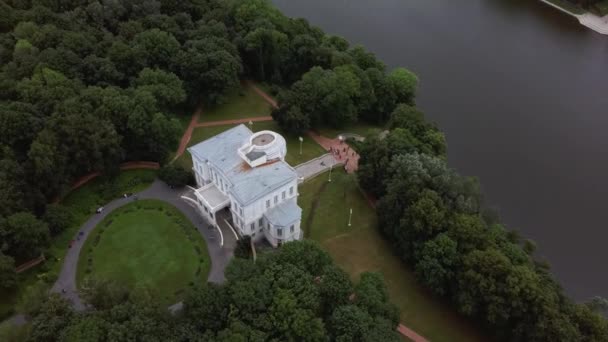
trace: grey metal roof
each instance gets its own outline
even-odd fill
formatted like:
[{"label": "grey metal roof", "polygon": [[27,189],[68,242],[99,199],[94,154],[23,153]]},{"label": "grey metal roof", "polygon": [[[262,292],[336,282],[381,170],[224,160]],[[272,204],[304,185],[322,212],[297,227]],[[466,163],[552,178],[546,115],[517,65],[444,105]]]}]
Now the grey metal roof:
[{"label": "grey metal roof", "polygon": [[224,172],[233,168],[240,164],[242,160],[236,151],[242,146],[252,134],[251,130],[244,125],[240,124],[219,134],[189,148],[188,151],[202,161],[208,160],[220,170]]},{"label": "grey metal roof", "polygon": [[241,167],[233,169],[228,173],[228,177],[233,185],[230,191],[233,196],[243,205],[247,205],[260,198],[276,190],[297,178],[297,174],[294,169],[285,162],[280,160],[256,167],[252,168],[244,162]]},{"label": "grey metal roof", "polygon": [[297,205],[295,197],[268,210],[264,215],[269,222],[273,225],[285,227],[299,220],[300,221],[302,209]]},{"label": "grey metal roof", "polygon": [[229,191],[241,205],[247,205],[297,178],[297,174],[293,168],[285,162],[280,160],[261,165],[254,168],[250,167],[238,154],[238,150],[247,140],[253,134],[245,125],[241,124],[189,148],[188,151],[202,161],[207,160],[223,173],[232,185]]}]

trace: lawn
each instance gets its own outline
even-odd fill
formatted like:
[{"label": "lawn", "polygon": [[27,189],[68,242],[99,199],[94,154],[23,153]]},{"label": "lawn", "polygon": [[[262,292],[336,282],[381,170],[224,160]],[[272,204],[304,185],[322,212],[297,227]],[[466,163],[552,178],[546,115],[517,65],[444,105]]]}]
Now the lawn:
[{"label": "lawn", "polygon": [[272,108],[263,98],[259,96],[249,84],[245,83],[241,87],[229,94],[223,104],[217,105],[209,109],[204,108],[199,122],[205,122],[246,118],[262,116],[269,116],[271,112]]},{"label": "lawn", "polygon": [[[256,132],[263,130],[271,130],[280,134],[286,139],[287,149],[286,161],[293,167],[297,165],[326,153],[326,151],[313,140],[307,136],[303,136],[302,149],[302,154],[299,153],[300,143],[297,136],[289,135],[282,131],[274,121],[267,121],[263,122],[257,122],[253,123],[252,130]],[[188,146],[191,146],[196,144],[218,134],[235,126],[236,125],[221,125],[223,126],[202,127],[198,127],[194,129],[193,133]],[[192,164],[191,155],[186,151],[181,157],[176,160],[177,164],[182,166],[188,170],[192,168]]]},{"label": "lawn", "polygon": [[62,233],[52,238],[50,247],[45,252],[46,262],[20,274],[17,290],[11,293],[0,293],[0,318],[9,317],[13,312],[15,306],[24,290],[38,280],[46,281],[50,287],[56,279],[62,265],[61,261],[67,251],[67,246],[82,224],[94,213],[96,208],[127,192],[138,192],[149,186],[156,176],[156,170],[130,170],[121,172],[115,179],[97,178],[64,196],[60,203],[69,208],[73,215],[72,222]]},{"label": "lawn", "polygon": [[167,304],[172,304],[180,300],[187,287],[205,283],[211,265],[205,242],[192,224],[178,209],[167,203],[157,200],[138,200],[115,210],[98,225],[85,242],[78,264],[77,280],[79,287],[87,277],[113,280],[128,287],[145,286],[160,293]]},{"label": "lawn", "polygon": [[[318,241],[332,256],[337,264],[346,270],[356,280],[363,271],[373,271],[383,273],[391,297],[391,301],[401,309],[401,322],[432,341],[480,341],[484,340],[470,324],[445,304],[432,296],[419,285],[410,269],[393,254],[389,245],[379,233],[375,214],[360,190],[353,175],[346,174],[341,170],[333,170],[332,175],[332,183],[328,182],[329,174],[324,173],[306,182],[299,186],[299,204],[302,208],[303,227],[306,237]],[[349,208],[353,209],[351,227],[348,226]]]}]

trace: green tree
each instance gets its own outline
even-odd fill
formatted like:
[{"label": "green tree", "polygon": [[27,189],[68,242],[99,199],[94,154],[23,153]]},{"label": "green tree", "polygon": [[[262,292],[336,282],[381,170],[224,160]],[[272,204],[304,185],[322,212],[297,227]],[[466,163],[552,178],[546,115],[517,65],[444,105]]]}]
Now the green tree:
[{"label": "green tree", "polygon": [[147,91],[154,95],[158,103],[161,108],[170,108],[182,103],[186,97],[182,82],[175,74],[157,69],[153,70],[145,67],[139,74],[138,77],[135,81],[135,86],[139,89]]},{"label": "green tree", "polygon": [[51,235],[56,235],[60,233],[66,229],[72,222],[73,215],[70,210],[66,207],[60,204],[52,204],[47,206],[43,219],[47,223]]},{"label": "green tree", "polygon": [[0,233],[6,246],[2,246],[6,254],[13,256],[18,259],[23,260],[39,256],[45,247],[47,247],[49,242],[49,231],[47,225],[28,212],[21,212],[12,215],[3,220],[0,224]]},{"label": "green tree", "polygon": [[12,290],[17,284],[17,276],[15,270],[15,263],[13,258],[4,254],[0,250],[0,288],[5,291]]}]

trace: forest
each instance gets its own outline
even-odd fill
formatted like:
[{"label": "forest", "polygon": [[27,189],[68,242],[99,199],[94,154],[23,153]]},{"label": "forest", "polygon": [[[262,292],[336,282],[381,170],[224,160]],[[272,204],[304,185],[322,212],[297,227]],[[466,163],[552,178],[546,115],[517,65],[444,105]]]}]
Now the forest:
[{"label": "forest", "polygon": [[[287,18],[265,0],[136,0],[128,1],[108,0],[0,0],[0,209],[0,289],[7,290],[17,286],[15,265],[39,255],[70,219],[70,212],[59,204],[47,204],[67,190],[74,179],[93,171],[115,175],[121,162],[139,159],[166,163],[184,128],[179,123],[199,105],[216,105],[245,78],[273,84],[280,106],[271,115],[286,132],[299,133],[327,126],[340,127],[361,121],[389,128],[388,135],[370,135],[358,149],[361,156],[358,179],[362,188],[377,198],[380,227],[398,255],[415,270],[419,281],[501,341],[608,341],[608,323],[588,305],[572,303],[554,279],[547,264],[534,258],[534,245],[503,226],[497,216],[485,208],[477,180],[456,174],[446,163],[447,149],[444,134],[415,107],[417,76],[402,67],[390,70],[362,46],[351,46],[344,38],[328,35],[302,19]],[[131,340],[143,335],[161,341],[170,333],[182,340],[204,338],[222,340],[393,340],[397,314],[389,303],[381,280],[375,275],[364,275],[355,286],[317,248],[303,242],[253,264],[235,260],[227,273],[227,285],[203,287],[186,300],[183,316],[177,321],[150,299],[149,288],[129,293],[115,284],[90,285],[95,291],[86,299],[95,309],[90,316],[73,313],[64,301],[54,297],[31,309],[33,341],[86,339]]]}]

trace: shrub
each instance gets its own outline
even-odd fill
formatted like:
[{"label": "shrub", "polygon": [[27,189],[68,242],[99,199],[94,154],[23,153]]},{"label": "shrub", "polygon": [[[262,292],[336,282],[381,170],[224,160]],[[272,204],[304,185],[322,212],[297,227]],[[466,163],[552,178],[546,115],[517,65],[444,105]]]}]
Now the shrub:
[{"label": "shrub", "polygon": [[191,172],[186,170],[182,167],[171,165],[166,165],[160,169],[158,176],[163,181],[168,185],[174,187],[181,187],[193,183],[193,176]]}]

